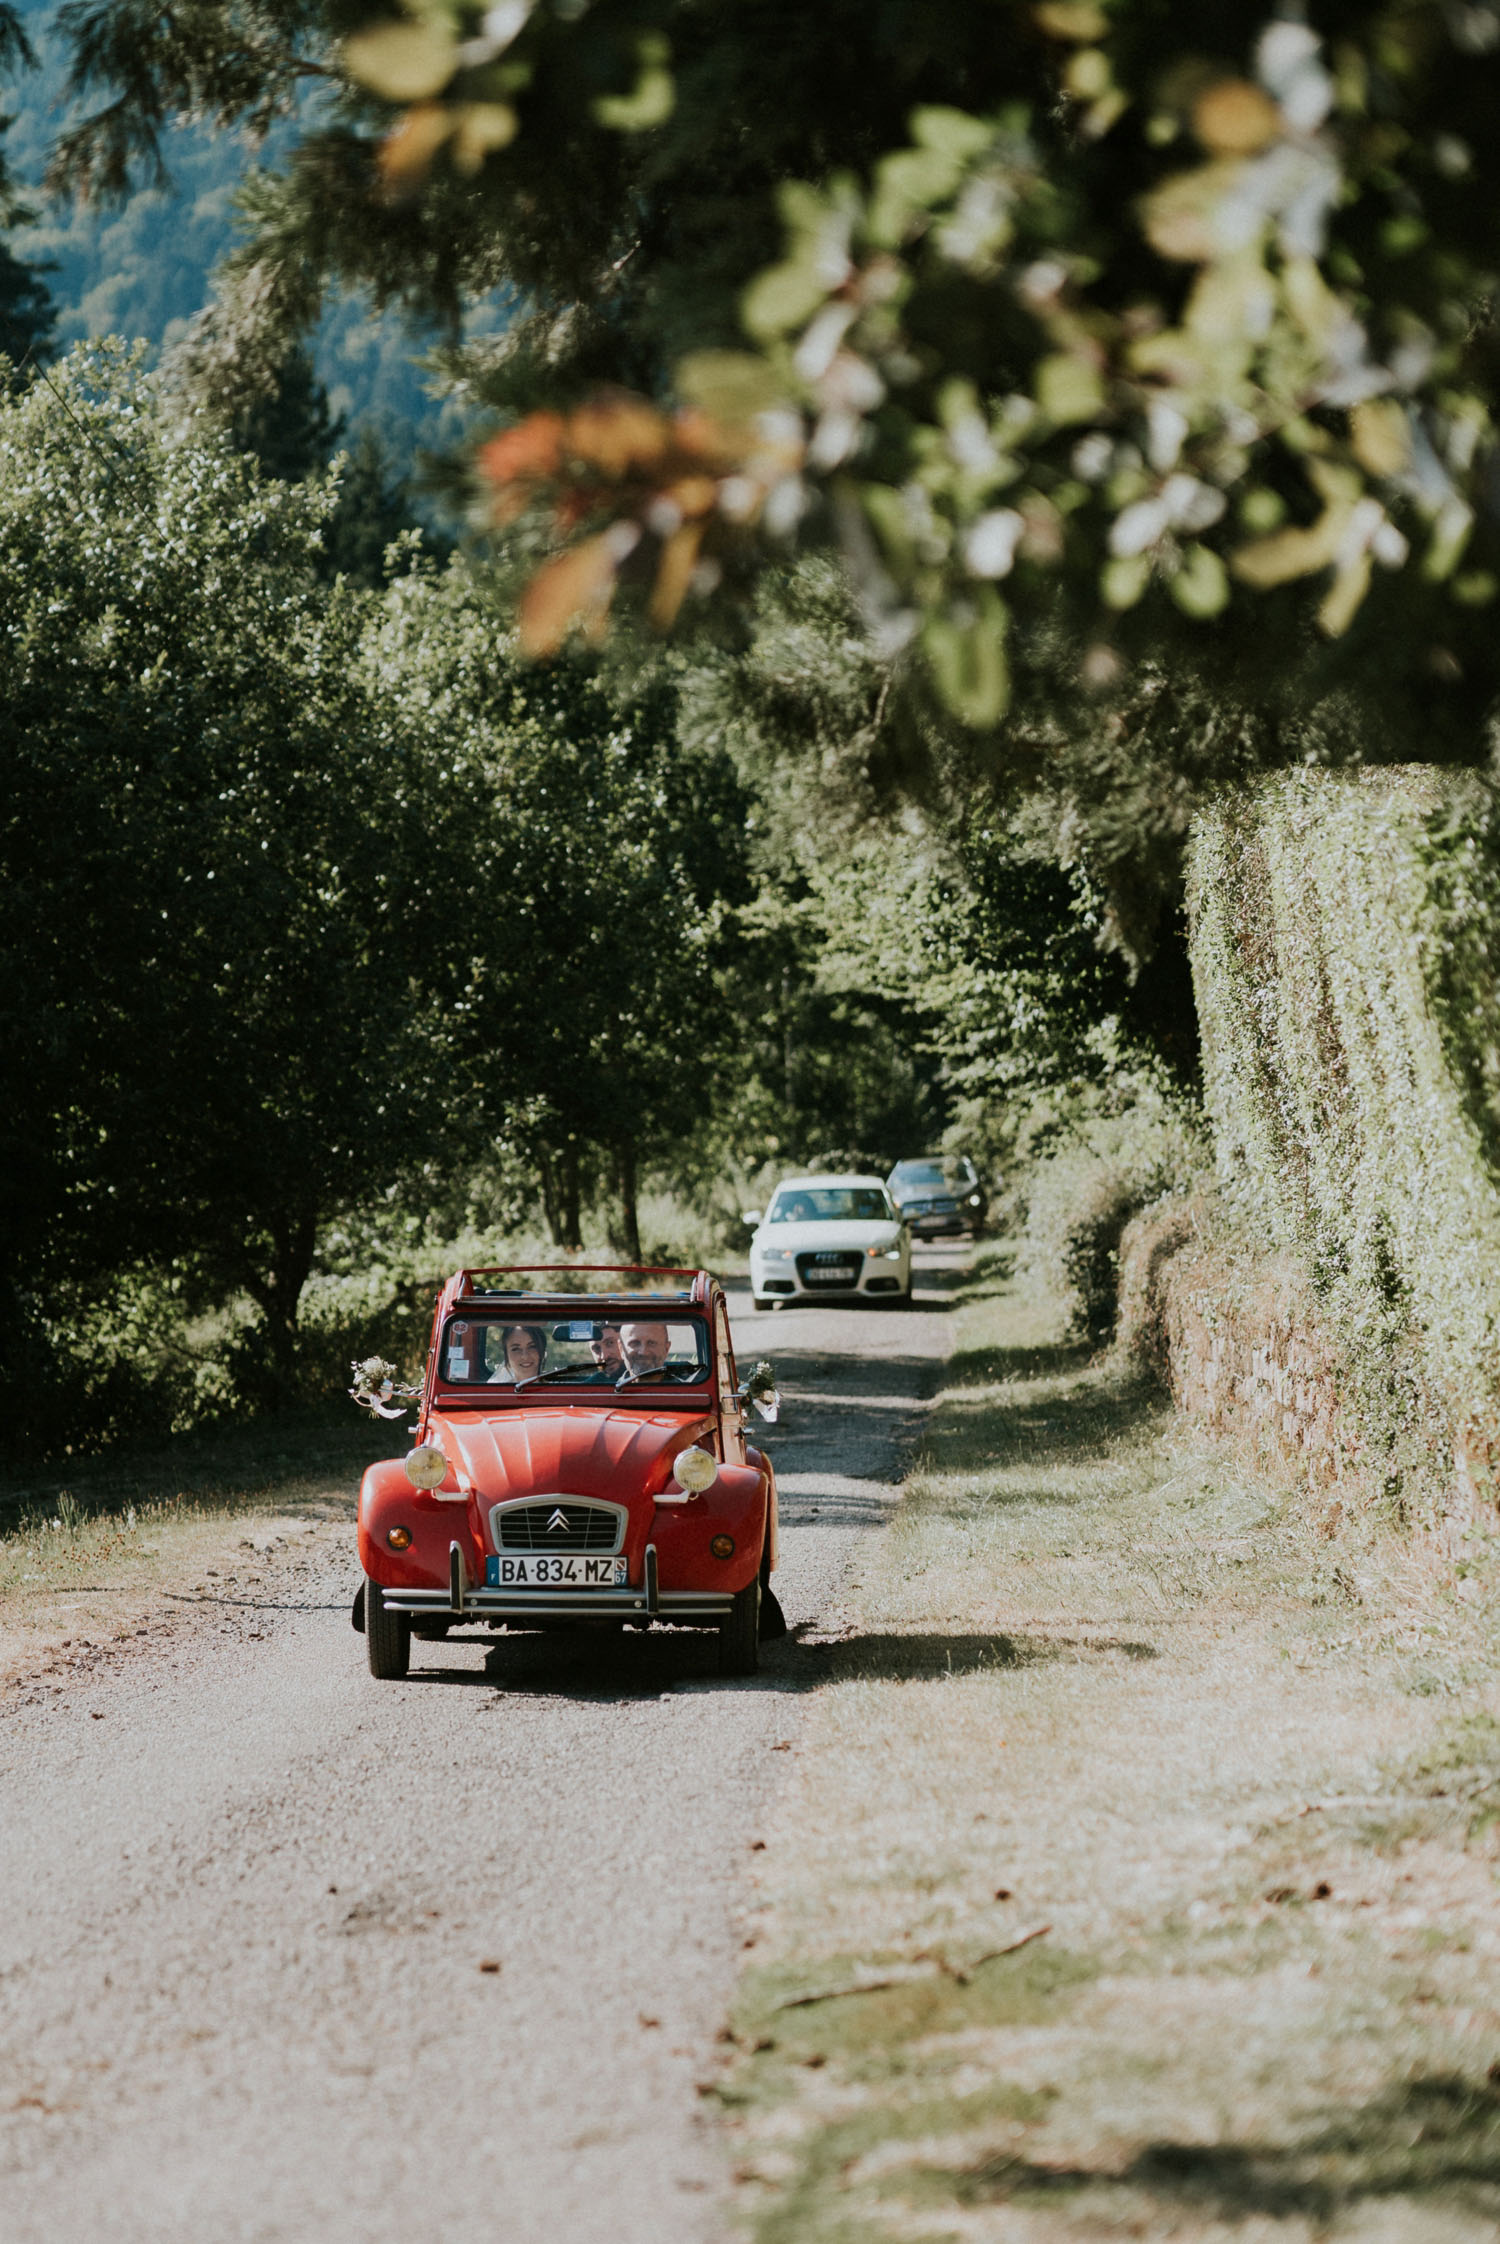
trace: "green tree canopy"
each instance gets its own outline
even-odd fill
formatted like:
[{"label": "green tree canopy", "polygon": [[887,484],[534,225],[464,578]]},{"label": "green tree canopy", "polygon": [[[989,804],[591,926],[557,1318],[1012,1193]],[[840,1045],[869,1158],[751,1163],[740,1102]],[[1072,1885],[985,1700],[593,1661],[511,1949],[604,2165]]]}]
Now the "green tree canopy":
[{"label": "green tree canopy", "polygon": [[229,445],[174,442],[148,382],[117,354],[74,352],[50,381],[0,405],[0,692],[6,753],[0,943],[7,961],[0,1025],[8,1056],[0,1107],[0,1311],[13,1343],[48,1290],[138,1260],[192,1271],[213,1299],[241,1290],[255,1300],[283,1375],[320,1221],[389,1181],[433,1136],[419,1060],[422,1006],[412,944],[423,875],[410,756],[362,681],[363,597],[323,583],[316,566],[327,491],[266,481]]},{"label": "green tree canopy", "polygon": [[310,351],[299,343],[289,351],[275,372],[274,387],[254,397],[230,425],[234,443],[255,457],[266,475],[282,481],[303,481],[325,468],[344,434],[344,417],[332,414],[325,385],[318,379]]},{"label": "green tree canopy", "polygon": [[752,893],[743,844],[747,796],[722,749],[679,745],[675,694],[663,685],[622,702],[584,661],[536,670],[496,643],[493,591],[461,561],[444,572],[398,579],[385,598],[370,663],[393,707],[426,730],[443,773],[426,821],[431,860],[448,869],[450,926],[434,931],[429,971],[441,993],[442,1096],[479,1136],[520,1146],[535,1168],[558,1242],[577,1246],[583,1197],[601,1190],[616,1197],[622,1243],[639,1259],[638,1187],[646,1165],[686,1178],[711,1160],[713,1098],[735,1044],[735,914]]},{"label": "green tree canopy", "polygon": [[162,14],[138,0],[74,0],[79,90],[110,97],[62,140],[58,175],[118,187],[177,107],[261,124],[319,83],[288,160],[246,186],[246,242],[186,360],[202,393],[232,397],[342,281],[458,326],[465,301],[502,283],[517,292],[516,327],[467,377],[517,422],[476,460],[479,511],[565,545],[522,609],[528,642],[545,649],[633,585],[658,624],[717,586],[731,592],[792,534],[840,543],[877,645],[911,690],[1017,785],[1054,784],[1113,840],[1179,824],[1184,789],[1268,758],[1475,754],[1494,689],[1495,512],[1492,436],[1500,19],[1489,0],[1320,0],[1301,18],[1185,0],[940,0],[922,9],[600,0],[588,8],[417,0],[375,18],[344,0]]}]

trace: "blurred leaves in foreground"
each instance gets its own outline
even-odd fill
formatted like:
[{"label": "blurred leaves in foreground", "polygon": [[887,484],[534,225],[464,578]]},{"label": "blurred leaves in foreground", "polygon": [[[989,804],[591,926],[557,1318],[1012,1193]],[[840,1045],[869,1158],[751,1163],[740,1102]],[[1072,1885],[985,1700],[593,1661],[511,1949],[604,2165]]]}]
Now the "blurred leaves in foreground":
[{"label": "blurred leaves in foreground", "polygon": [[[1490,0],[1326,0],[1303,13],[1144,0],[949,0],[877,16],[847,0],[796,16],[757,0],[702,11],[677,0],[416,1],[373,18],[346,0],[307,0],[260,14],[248,45],[228,0],[170,20],[135,0],[104,0],[71,22],[82,94],[109,96],[59,141],[56,177],[109,191],[157,156],[161,121],[176,108],[251,127],[296,114],[291,153],[245,185],[246,240],[173,368],[187,395],[234,406],[339,286],[448,325],[447,375],[503,425],[473,447],[473,517],[532,560],[522,629],[538,653],[601,629],[621,590],[661,629],[694,601],[741,614],[747,582],[799,539],[839,546],[875,649],[982,750],[980,765],[1034,785],[1038,728],[1089,729],[1120,827],[1142,770],[1192,789],[1223,768],[1196,734],[1140,715],[1163,695],[1217,704],[1260,761],[1332,754],[1475,756],[1494,687],[1494,301],[1500,203],[1500,12]],[[515,316],[501,340],[463,344],[465,307],[505,289]]]}]

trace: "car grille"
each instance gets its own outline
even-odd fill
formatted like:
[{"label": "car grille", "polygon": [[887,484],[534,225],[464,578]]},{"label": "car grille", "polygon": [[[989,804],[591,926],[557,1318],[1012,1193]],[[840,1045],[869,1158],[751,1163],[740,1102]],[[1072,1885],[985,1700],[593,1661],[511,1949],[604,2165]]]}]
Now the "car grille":
[{"label": "car grille", "polygon": [[[622,1514],[615,1508],[568,1501],[561,1498],[545,1498],[499,1510],[493,1516],[497,1549],[514,1551],[579,1552],[614,1552],[623,1526]],[[556,1524],[560,1514],[563,1524]]]},{"label": "car grille", "polygon": [[799,1279],[804,1287],[852,1288],[857,1286],[863,1255],[859,1250],[831,1250],[799,1254],[796,1258]]}]

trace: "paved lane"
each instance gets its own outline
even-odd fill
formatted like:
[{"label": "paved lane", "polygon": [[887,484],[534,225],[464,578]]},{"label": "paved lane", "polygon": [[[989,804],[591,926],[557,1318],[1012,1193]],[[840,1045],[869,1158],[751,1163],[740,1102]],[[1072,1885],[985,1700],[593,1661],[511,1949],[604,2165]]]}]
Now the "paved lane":
[{"label": "paved lane", "polygon": [[769,1436],[783,1492],[782,1600],[794,1633],[750,1683],[717,1681],[710,1640],[685,1634],[425,1645],[408,1683],[374,1685],[346,1617],[355,1571],[346,1559],[259,1641],[225,1642],[206,1613],[200,1632],[87,1687],[87,1703],[17,1706],[0,1733],[0,2229],[7,2244],[406,2244],[414,2235],[441,2244],[696,2244],[721,2235],[717,2151],[696,2097],[736,1967],[746,1851],[787,1761],[772,1750],[794,1736],[856,1539],[884,1514],[916,1404],[950,1342],[943,1291],[960,1258],[941,1248],[922,1256],[911,1312],[787,1311],[735,1320],[740,1358],[774,1357],[788,1405]]}]

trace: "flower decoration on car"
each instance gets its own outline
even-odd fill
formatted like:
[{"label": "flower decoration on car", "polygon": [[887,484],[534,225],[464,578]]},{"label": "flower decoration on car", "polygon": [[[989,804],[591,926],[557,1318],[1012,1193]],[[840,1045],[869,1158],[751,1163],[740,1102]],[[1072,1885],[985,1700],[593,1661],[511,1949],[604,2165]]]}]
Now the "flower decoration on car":
[{"label": "flower decoration on car", "polygon": [[781,1398],[773,1368],[769,1360],[761,1359],[744,1381],[742,1393],[745,1398],[766,1422],[775,1423],[779,1416]]},{"label": "flower decoration on car", "polygon": [[398,1384],[396,1366],[377,1356],[350,1364],[355,1383],[346,1391],[357,1404],[384,1420],[404,1417],[406,1405],[421,1398],[421,1385]]}]

